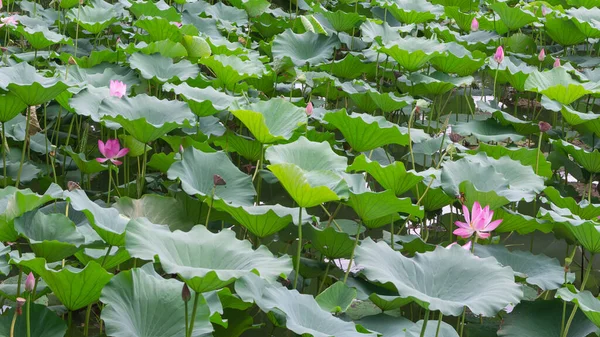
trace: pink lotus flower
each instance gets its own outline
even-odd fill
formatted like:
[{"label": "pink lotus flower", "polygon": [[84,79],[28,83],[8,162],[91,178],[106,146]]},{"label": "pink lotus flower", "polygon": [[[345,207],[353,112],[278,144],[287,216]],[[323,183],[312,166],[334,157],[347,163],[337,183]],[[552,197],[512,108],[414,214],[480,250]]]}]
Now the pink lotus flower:
[{"label": "pink lotus flower", "polygon": [[472,213],[471,214],[465,204],[463,207],[463,212],[466,222],[456,221],[455,224],[459,227],[452,233],[463,238],[469,238],[475,233],[477,237],[485,239],[490,237],[490,232],[497,228],[501,224],[502,219],[491,221],[493,216],[494,212],[490,210],[488,205],[482,209],[481,205],[477,202],[475,202],[472,209]]},{"label": "pink lotus flower", "polygon": [[542,16],[546,16],[548,13],[548,8],[545,6],[543,4],[541,8]]},{"label": "pink lotus flower", "polygon": [[504,54],[503,47],[501,46],[499,46],[496,51],[494,55],[494,60],[498,63],[502,63],[502,62],[504,59]]},{"label": "pink lotus flower", "polygon": [[0,27],[3,27],[4,25],[15,26],[18,24],[18,20],[13,16],[8,16],[10,17],[7,17],[0,19]]},{"label": "pink lotus flower", "polygon": [[2,0],[0,0],[0,9],[2,9],[3,5]]},{"label": "pink lotus flower", "polygon": [[122,82],[118,80],[111,80],[110,83],[109,88],[110,96],[121,98],[126,94],[127,85]]},{"label": "pink lotus flower", "polygon": [[312,102],[309,102],[306,107],[306,110],[305,111],[308,116],[311,116],[313,111],[313,106]]},{"label": "pink lotus flower", "polygon": [[[470,251],[472,247],[472,241],[468,241],[466,244],[461,246],[464,249]],[[454,242],[449,245],[446,247],[450,247],[456,245],[460,245],[456,242]]]},{"label": "pink lotus flower", "polygon": [[178,27],[179,28],[183,27],[182,26],[182,23],[180,22],[172,22],[170,23]]},{"label": "pink lotus flower", "polygon": [[538,56],[538,60],[541,62],[543,62],[546,56],[545,52],[546,51],[542,48]]},{"label": "pink lotus flower", "polygon": [[30,272],[27,277],[25,283],[25,291],[31,292],[34,290],[35,284],[35,278],[32,272]]},{"label": "pink lotus flower", "polygon": [[478,31],[479,27],[479,24],[476,18],[473,18],[472,22],[471,23],[471,31],[474,32]]},{"label": "pink lotus flower", "polygon": [[129,152],[128,148],[121,148],[119,141],[116,139],[108,139],[105,144],[100,140],[98,140],[98,146],[100,153],[105,157],[100,157],[95,159],[100,163],[104,163],[107,161],[109,161],[116,165],[121,165],[122,162],[115,159],[123,157]]},{"label": "pink lotus flower", "polygon": [[560,58],[556,58],[553,65],[553,68],[560,67],[561,65]]}]

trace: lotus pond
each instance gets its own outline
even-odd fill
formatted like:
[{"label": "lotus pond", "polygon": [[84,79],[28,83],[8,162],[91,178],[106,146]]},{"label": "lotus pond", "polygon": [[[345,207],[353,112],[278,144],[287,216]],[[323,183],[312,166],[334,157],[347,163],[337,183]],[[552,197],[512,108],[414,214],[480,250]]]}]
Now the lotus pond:
[{"label": "lotus pond", "polygon": [[204,1],[0,0],[0,113],[2,166],[0,173],[0,336],[235,337],[241,336],[386,337],[586,337],[600,332],[600,258],[600,164],[600,12],[598,0],[499,1],[493,0],[317,0],[280,1],[252,0]]}]

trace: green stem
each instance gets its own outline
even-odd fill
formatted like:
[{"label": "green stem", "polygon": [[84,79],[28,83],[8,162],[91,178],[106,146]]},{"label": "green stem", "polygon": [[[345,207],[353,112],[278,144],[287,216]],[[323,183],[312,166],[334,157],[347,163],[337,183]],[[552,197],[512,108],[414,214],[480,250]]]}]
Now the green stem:
[{"label": "green stem", "polygon": [[464,330],[464,326],[466,314],[466,307],[465,305],[463,312],[460,322],[460,337],[464,336],[463,335]]},{"label": "green stem", "polygon": [[429,313],[430,313],[429,309],[426,309],[424,316],[424,319],[422,327],[420,334],[420,337],[424,337],[425,335],[427,325],[429,317]]},{"label": "green stem", "polygon": [[72,336],[72,312],[70,309],[68,312],[68,336]]},{"label": "green stem", "polygon": [[102,261],[101,265],[103,268],[107,259],[110,254],[111,250],[113,246],[111,245],[109,245],[107,252]]},{"label": "green stem", "polygon": [[438,318],[438,322],[437,326],[436,333],[435,337],[438,337],[440,332],[442,320],[443,320],[443,315],[440,311]]},{"label": "green stem", "polygon": [[[185,322],[185,326],[186,336],[187,334],[189,325],[188,308],[188,301],[184,301],[184,306]],[[189,298],[188,299],[189,301]]]},{"label": "green stem", "polygon": [[32,297],[30,292],[27,297],[26,306],[26,332],[27,337],[31,337],[31,311],[31,305]]},{"label": "green stem", "polygon": [[5,122],[2,122],[2,142],[3,150],[2,148],[3,160],[3,168],[4,186],[5,188],[8,184],[7,169],[6,164],[6,160],[7,152],[9,149],[8,145],[6,141],[5,124]]},{"label": "green stem", "polygon": [[23,165],[24,163],[27,146],[28,138],[29,138],[30,118],[30,108],[29,106],[26,110],[26,118],[25,137],[22,152],[20,164],[15,185],[18,188],[20,181]]},{"label": "green stem", "polygon": [[205,224],[206,227],[208,227],[210,216],[211,210],[213,205],[215,192],[216,188],[216,184],[213,188],[210,200],[209,208],[207,214]]},{"label": "green stem", "polygon": [[593,180],[593,174],[591,174],[590,179],[589,185],[588,188],[588,203],[592,204],[591,203],[592,190]]},{"label": "green stem", "polygon": [[189,325],[189,329],[187,335],[189,337],[191,337],[193,332],[195,320],[196,313],[199,300],[199,293],[197,292],[195,292],[194,304],[193,307],[191,319]]},{"label": "green stem", "polygon": [[15,336],[14,331],[17,318],[17,310],[15,310],[15,313],[14,313],[10,328],[10,337],[14,337]]},{"label": "green stem", "polygon": [[110,204],[111,185],[112,183],[112,170],[110,162],[108,165],[108,172],[109,176],[108,185],[107,200],[107,204]]},{"label": "green stem", "polygon": [[142,193],[145,182],[146,167],[147,159],[147,145],[148,144],[144,143],[144,148],[143,159],[141,177],[138,186],[138,198],[141,198]]},{"label": "green stem", "polygon": [[88,336],[89,332],[89,323],[91,311],[92,305],[92,303],[91,303],[87,306],[86,311],[85,321],[84,330],[84,336]]},{"label": "green stem", "polygon": [[296,260],[295,273],[294,284],[293,282],[294,289],[296,289],[299,276],[300,263],[300,259],[302,250],[302,224],[303,226],[302,219],[302,207],[299,207],[299,212],[298,233],[298,246],[296,254]]},{"label": "green stem", "polygon": [[331,263],[331,261],[329,261],[326,267],[326,269],[324,273],[323,278],[320,284],[318,289],[317,294],[320,294],[323,287],[328,276]]},{"label": "green stem", "polygon": [[[580,291],[584,290],[592,269],[593,264],[594,254],[592,253],[586,269],[585,274],[580,287]],[[563,332],[563,337],[567,337],[570,327],[578,308],[578,304],[575,304],[567,322]]]},{"label": "green stem", "polygon": [[495,74],[493,88],[493,97],[497,102],[498,106],[499,105],[499,101],[496,97],[496,85],[497,79],[499,68],[499,63],[498,65]]},{"label": "green stem", "polygon": [[362,222],[359,222],[357,227],[357,231],[355,236],[355,240],[353,248],[347,269],[344,276],[343,282],[346,283],[348,277],[351,269],[355,253],[356,248],[358,244],[359,240],[361,225]]}]

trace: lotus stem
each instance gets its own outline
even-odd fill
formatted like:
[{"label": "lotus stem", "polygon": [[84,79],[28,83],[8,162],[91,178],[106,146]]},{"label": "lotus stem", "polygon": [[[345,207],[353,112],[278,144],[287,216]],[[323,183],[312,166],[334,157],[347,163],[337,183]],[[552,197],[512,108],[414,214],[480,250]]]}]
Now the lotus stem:
[{"label": "lotus stem", "polygon": [[195,320],[196,313],[199,300],[199,293],[197,292],[195,292],[194,302],[193,307],[191,319],[189,325],[189,329],[186,336],[191,337],[193,332]]},{"label": "lotus stem", "polygon": [[317,293],[317,295],[320,294],[323,287],[327,278],[329,271],[331,263],[331,261],[328,261],[325,272],[324,273],[323,278],[319,286]]},{"label": "lotus stem", "polygon": [[590,180],[588,188],[588,203],[592,204],[591,203],[592,189],[593,181],[594,176],[591,173]]},{"label": "lotus stem", "polygon": [[109,245],[107,252],[102,261],[101,265],[103,268],[107,260],[108,256],[109,256],[113,246],[111,245]]},{"label": "lotus stem", "polygon": [[185,322],[185,326],[186,336],[187,336],[189,324],[188,309],[188,301],[184,301],[184,306]]},{"label": "lotus stem", "polygon": [[295,289],[297,288],[297,284],[299,276],[300,264],[300,260],[302,249],[302,224],[303,226],[302,219],[302,207],[299,207],[298,228],[298,245],[296,255],[295,277],[293,285]]},{"label": "lotus stem", "polygon": [[107,200],[107,204],[111,203],[110,202],[111,187],[112,181],[112,170],[110,162],[108,165],[108,170],[109,178],[108,183]]},{"label": "lotus stem", "polygon": [[440,311],[438,318],[438,323],[436,331],[436,333],[435,337],[438,337],[440,332],[441,324],[443,319],[443,315]]},{"label": "lotus stem", "polygon": [[84,336],[86,336],[87,337],[89,333],[89,323],[91,311],[92,305],[92,303],[91,303],[87,306],[86,311],[85,321],[84,330]]},{"label": "lotus stem", "polygon": [[31,302],[33,298],[31,293],[29,293],[27,297],[26,304],[26,333],[27,337],[31,337]]},{"label": "lotus stem", "polygon": [[362,222],[359,222],[357,227],[357,231],[355,236],[355,240],[353,248],[351,255],[350,261],[344,276],[343,283],[345,284],[349,275],[352,265],[355,253],[355,251],[359,241],[360,231]]},{"label": "lotus stem", "polygon": [[216,185],[214,185],[212,190],[209,207],[206,218],[205,222],[205,226],[208,227],[210,216],[211,210],[213,205],[215,192],[216,190]]},{"label": "lotus stem", "polygon": [[[78,3],[77,17],[76,30],[75,45],[74,58],[76,58],[77,57],[78,47],[79,26],[80,11],[81,5],[81,1],[79,2]],[[65,29],[66,31],[66,28]]]},{"label": "lotus stem", "polygon": [[[584,290],[592,269],[593,265],[594,254],[592,253],[586,269],[585,274],[580,287],[580,291]],[[567,337],[570,326],[573,320],[578,308],[577,302],[574,306],[572,311],[567,322],[562,335],[563,337]]]},{"label": "lotus stem", "polygon": [[[407,134],[409,139],[408,142],[409,150],[411,158],[413,170],[416,172],[416,166],[413,149],[412,146],[411,134],[410,132],[414,115],[414,114],[418,108],[415,104],[415,107],[413,108],[409,117],[407,128]],[[420,198],[419,188],[417,184],[416,189],[417,199],[421,199]]]},{"label": "lotus stem", "polygon": [[10,328],[10,337],[14,337],[15,336],[14,331],[17,318],[17,316],[18,310],[15,310],[15,313],[14,313]]},{"label": "lotus stem", "polygon": [[146,166],[147,160],[147,143],[144,143],[144,149],[142,166],[141,175],[138,185],[138,198],[141,198],[143,190],[145,183]]},{"label": "lotus stem", "polygon": [[497,104],[499,105],[499,99],[496,98],[496,86],[497,78],[499,70],[499,65],[498,63],[494,78],[493,91],[493,98],[497,100]]},{"label": "lotus stem", "polygon": [[20,164],[15,185],[18,188],[20,181],[23,165],[24,163],[26,150],[29,137],[30,121],[31,108],[29,106],[26,111],[26,120],[25,137],[22,151]]},{"label": "lotus stem", "polygon": [[70,309],[68,312],[68,330],[67,336],[72,336],[72,312]]},{"label": "lotus stem", "polygon": [[430,313],[429,309],[426,309],[425,311],[423,324],[422,327],[420,334],[420,337],[424,337],[425,335],[427,325],[429,317],[429,313]]},{"label": "lotus stem", "polygon": [[5,122],[2,122],[2,144],[3,150],[2,148],[3,160],[3,168],[4,186],[2,187],[6,187],[8,184],[7,170],[6,163],[6,158],[7,152],[9,149],[7,142],[5,128]]}]

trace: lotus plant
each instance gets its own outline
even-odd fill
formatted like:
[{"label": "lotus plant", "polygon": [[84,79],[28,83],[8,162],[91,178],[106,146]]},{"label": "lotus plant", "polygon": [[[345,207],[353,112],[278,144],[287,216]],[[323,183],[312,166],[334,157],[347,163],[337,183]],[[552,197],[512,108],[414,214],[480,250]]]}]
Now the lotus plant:
[{"label": "lotus plant", "polygon": [[479,23],[477,19],[475,18],[474,17],[471,23],[471,31],[474,32],[478,31],[479,29]]},{"label": "lotus plant", "polygon": [[34,275],[31,271],[26,278],[25,285],[25,291],[27,295],[26,304],[26,329],[27,337],[31,337],[31,308],[32,294],[35,288],[36,281]]},{"label": "lotus plant", "polygon": [[[117,166],[121,165],[123,163],[117,158],[122,158],[129,152],[129,148],[122,148],[118,140],[116,139],[108,139],[105,144],[102,140],[98,140],[98,146],[99,152],[105,157],[99,157],[95,160],[100,163],[111,163]],[[111,168],[109,164],[109,172],[108,193],[107,202],[111,201],[110,200],[110,195],[112,179]]]},{"label": "lotus plant", "polygon": [[121,98],[126,94],[127,85],[124,83],[118,80],[112,80],[110,81],[109,90],[110,96]]},{"label": "lotus plant", "polygon": [[496,85],[499,68],[500,64],[503,62],[504,58],[504,51],[502,46],[498,46],[500,47],[497,47],[496,51],[493,57],[496,62],[497,62],[497,68],[495,73],[493,91],[493,95],[494,99],[498,99],[496,97]]},{"label": "lotus plant", "polygon": [[560,58],[557,57],[554,62],[553,64],[553,68],[556,68],[561,66],[561,63]]},{"label": "lotus plant", "polygon": [[546,56],[544,48],[543,47],[538,55],[538,59],[541,63],[542,62],[544,61]]},{"label": "lotus plant", "polygon": [[498,227],[502,223],[501,219],[492,221],[494,212],[490,210],[489,206],[482,208],[479,202],[474,202],[471,213],[466,205],[463,205],[463,214],[466,222],[460,221],[456,221],[455,223],[459,228],[455,229],[453,233],[458,236],[467,239],[471,237],[475,234],[475,239],[480,238],[485,239],[490,237],[490,233]]},{"label": "lotus plant", "polygon": [[305,110],[307,116],[311,116],[313,112],[313,106],[312,102],[309,102],[306,107]]}]

